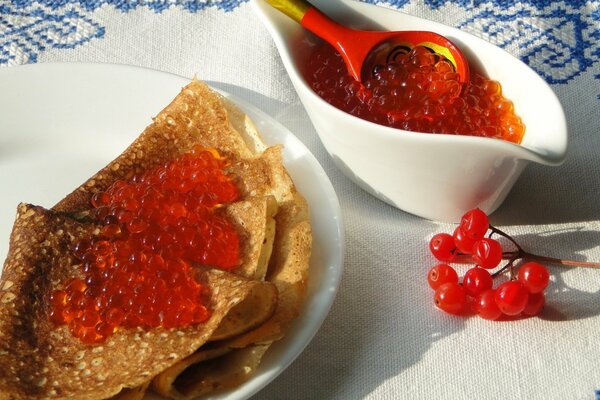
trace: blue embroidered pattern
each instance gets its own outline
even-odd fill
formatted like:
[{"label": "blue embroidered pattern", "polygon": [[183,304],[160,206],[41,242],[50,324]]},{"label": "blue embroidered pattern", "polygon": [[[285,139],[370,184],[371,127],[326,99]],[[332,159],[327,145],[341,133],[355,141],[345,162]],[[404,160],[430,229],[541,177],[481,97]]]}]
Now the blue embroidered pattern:
[{"label": "blue embroidered pattern", "polygon": [[[543,8],[556,2],[545,0],[508,0],[504,1],[476,0],[424,0],[424,3],[433,9],[437,9],[445,5],[450,4],[458,5],[468,10],[473,10],[483,5],[487,5],[491,4],[498,9],[508,9],[518,5],[528,4],[539,8]],[[411,0],[360,0],[360,1],[373,4],[379,4],[383,3],[391,6],[395,8],[401,8],[411,3]],[[568,4],[575,7],[580,7],[584,6],[590,2],[589,0],[569,0]]]},{"label": "blue embroidered pattern", "polygon": [[[513,52],[552,84],[564,84],[588,70],[600,61],[600,0],[565,0],[561,1],[533,0],[422,0],[424,4],[434,10],[447,6],[463,8],[468,16],[459,27]],[[214,8],[229,12],[248,0],[8,0],[8,4],[0,5],[0,65],[10,65],[36,62],[38,54],[49,48],[74,48],[96,38],[102,38],[105,33],[104,27],[93,20],[94,11],[102,7],[111,7],[122,12],[128,12],[143,7],[158,13],[174,6],[193,13],[209,8]],[[411,4],[414,0],[360,0],[367,3],[380,3],[400,9]],[[594,75],[595,79],[600,79],[600,75]]]},{"label": "blue embroidered pattern", "polygon": [[[466,30],[502,47],[517,47],[520,58],[539,73],[548,83],[555,84],[565,83],[584,72],[600,59],[600,21],[597,14],[599,3],[593,11],[587,6],[576,8],[565,2],[552,2],[542,9],[520,4],[502,10],[494,6],[486,5],[461,24],[459,28]],[[592,11],[596,12],[595,20]]]},{"label": "blue embroidered pattern", "polygon": [[87,11],[93,11],[105,5],[112,6],[121,11],[126,12],[142,7],[145,7],[159,13],[173,6],[180,7],[191,12],[197,12],[210,7],[221,9],[227,11],[231,11],[248,0],[173,0],[144,0],[140,1],[128,0],[12,0],[12,3],[20,7],[26,7],[35,4],[41,4],[53,8],[58,8],[70,4],[77,4]]},{"label": "blue embroidered pattern", "polygon": [[70,7],[51,10],[41,6],[32,6],[21,9],[15,6],[0,5],[0,65],[5,65],[33,63],[37,62],[37,55],[49,48],[71,49],[94,38],[102,37],[105,29],[97,23]]}]

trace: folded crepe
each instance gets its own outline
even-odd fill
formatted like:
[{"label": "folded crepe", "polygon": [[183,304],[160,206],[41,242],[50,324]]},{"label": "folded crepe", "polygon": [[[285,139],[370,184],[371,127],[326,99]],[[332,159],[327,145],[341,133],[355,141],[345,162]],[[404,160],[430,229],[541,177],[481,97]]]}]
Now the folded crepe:
[{"label": "folded crepe", "polygon": [[[281,338],[299,312],[304,298],[311,246],[311,232],[306,201],[296,190],[282,163],[280,146],[266,148],[253,124],[243,112],[199,81],[194,80],[169,104],[122,154],[66,197],[50,210],[23,204],[19,206],[8,255],[0,283],[0,363],[7,367],[0,370],[0,399],[43,398],[141,398],[149,384],[160,394],[173,398],[188,398],[239,385],[249,378],[272,342]],[[230,273],[198,266],[198,278],[209,285],[212,314],[207,322],[182,329],[120,329],[104,343],[96,346],[84,345],[63,326],[56,327],[49,320],[49,296],[59,283],[80,273],[76,261],[69,251],[73,243],[98,231],[97,223],[90,218],[90,199],[95,193],[105,191],[117,180],[126,180],[159,164],[178,158],[197,145],[215,149],[229,160],[228,173],[233,176],[241,194],[241,201],[225,206],[221,212],[235,224],[241,240],[241,265]]]},{"label": "folded crepe", "polygon": [[124,387],[134,387],[143,384],[169,366],[191,354],[207,341],[229,310],[244,299],[250,292],[263,285],[269,291],[271,283],[245,279],[215,269],[198,272],[211,290],[210,306],[214,313],[207,322],[180,329],[120,329],[104,343],[96,346],[85,345],[70,333],[65,325],[56,327],[49,319],[50,294],[66,278],[79,276],[77,261],[68,250],[79,240],[94,234],[98,226],[92,223],[80,222],[65,215],[22,203],[19,208],[11,239],[11,247],[3,270],[0,318],[0,361],[4,367],[0,371],[0,399],[61,398],[105,398],[117,393]]}]

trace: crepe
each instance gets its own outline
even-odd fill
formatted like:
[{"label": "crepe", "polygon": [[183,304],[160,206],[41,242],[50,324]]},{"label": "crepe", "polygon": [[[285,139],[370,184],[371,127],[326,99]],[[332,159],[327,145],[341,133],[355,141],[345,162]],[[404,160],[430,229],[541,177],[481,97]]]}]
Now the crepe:
[{"label": "crepe", "polygon": [[193,399],[218,391],[235,387],[245,382],[257,369],[263,356],[271,344],[248,345],[242,349],[235,350],[223,346],[213,349],[201,350],[170,368],[153,380],[153,387],[159,393],[169,398],[176,399]]},{"label": "crepe", "polygon": [[76,261],[68,250],[78,240],[93,234],[97,229],[97,225],[77,221],[64,215],[33,206],[21,204],[11,237],[11,244],[3,272],[0,299],[0,362],[5,368],[0,369],[0,399],[26,399],[47,397],[62,398],[105,398],[118,393],[124,387],[135,387],[144,383],[167,367],[191,354],[205,343],[230,309],[240,302],[253,290],[272,290],[271,283],[245,279],[217,270],[201,271],[202,277],[212,289],[210,303],[213,313],[208,322],[181,329],[120,329],[103,344],[96,346],[85,345],[71,335],[66,326],[55,327],[49,319],[49,294],[67,277],[77,276],[79,270]]},{"label": "crepe", "polygon": [[175,158],[189,151],[197,144],[216,149],[233,161],[252,157],[252,153],[248,147],[242,134],[234,129],[229,122],[228,113],[224,106],[223,99],[200,81],[194,80],[184,88],[174,100],[153,119],[153,123],[146,128],[123,153],[53,207],[56,211],[79,212],[90,208],[90,198],[94,193],[106,190],[115,180],[128,179],[155,166]]},{"label": "crepe", "polygon": [[[281,146],[266,147],[252,122],[243,112],[199,81],[193,79],[123,153],[49,210],[27,205],[20,206],[11,238],[9,254],[0,283],[0,363],[10,366],[0,372],[0,399],[41,398],[140,398],[150,384],[159,393],[172,398],[188,398],[239,385],[249,378],[272,342],[281,338],[299,312],[304,298],[312,240],[307,203],[297,191],[282,162]],[[242,265],[228,273],[199,267],[200,278],[210,283],[212,316],[206,323],[176,330],[163,328],[119,330],[105,345],[87,347],[71,336],[64,326],[56,328],[48,321],[48,294],[64,278],[76,275],[75,260],[68,253],[68,247],[83,235],[91,235],[99,229],[91,217],[90,196],[109,188],[116,180],[126,180],[153,167],[174,159],[191,150],[196,145],[215,150],[228,160],[227,172],[233,176],[241,194],[239,201],[218,210],[235,224],[242,243]],[[152,354],[152,366],[144,356]],[[98,373],[92,367],[106,368]]]}]

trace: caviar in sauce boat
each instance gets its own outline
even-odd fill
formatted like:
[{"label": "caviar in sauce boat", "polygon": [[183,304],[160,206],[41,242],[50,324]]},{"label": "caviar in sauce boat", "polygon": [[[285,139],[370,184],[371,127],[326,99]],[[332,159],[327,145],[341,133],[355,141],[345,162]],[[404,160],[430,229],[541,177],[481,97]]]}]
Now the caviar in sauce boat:
[{"label": "caviar in sauce boat", "polygon": [[500,85],[478,74],[470,74],[468,61],[457,47],[446,38],[433,32],[419,31],[376,32],[352,29],[335,22],[305,0],[265,0],[270,4],[327,42],[320,44],[308,60],[305,75],[310,86],[326,101],[355,116],[380,124],[409,131],[454,134],[499,138],[519,144],[525,131],[521,119],[514,114],[512,103],[502,96]]},{"label": "caviar in sauce boat", "polygon": [[312,0],[314,4],[335,20],[345,25],[361,29],[398,30],[427,30],[437,32],[453,41],[468,58],[473,69],[502,83],[502,94],[512,101],[526,131],[518,145],[506,140],[491,140],[480,137],[452,134],[424,134],[391,127],[354,116],[330,104],[317,94],[306,79],[306,68],[317,43],[314,36],[262,0],[250,0],[253,8],[271,35],[290,79],[324,147],[337,167],[350,179],[370,194],[399,209],[424,218],[440,221],[457,222],[466,209],[479,208],[489,214],[500,206],[523,171],[530,162],[546,165],[560,165],[565,159],[568,140],[566,118],[560,102],[550,86],[539,75],[520,60],[498,47],[462,30],[387,8],[350,0]]},{"label": "caviar in sauce boat", "polygon": [[361,83],[348,74],[341,56],[327,43],[317,44],[308,61],[305,70],[306,80],[316,93],[329,103],[342,110],[360,118],[383,125],[416,132],[455,134],[499,138],[515,143],[521,143],[525,128],[520,118],[515,114],[512,102],[503,97],[500,84],[472,71],[470,81],[463,84],[450,61],[422,46],[393,53],[388,62],[375,68],[372,77]]}]

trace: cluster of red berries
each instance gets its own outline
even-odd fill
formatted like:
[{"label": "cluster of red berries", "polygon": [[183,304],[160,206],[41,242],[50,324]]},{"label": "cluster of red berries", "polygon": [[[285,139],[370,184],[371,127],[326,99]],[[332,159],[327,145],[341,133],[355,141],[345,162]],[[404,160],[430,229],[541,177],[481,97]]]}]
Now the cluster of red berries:
[{"label": "cluster of red berries", "polygon": [[104,192],[99,192],[92,196],[93,215],[101,227],[99,235],[79,240],[72,248],[73,254],[80,264],[82,276],[63,283],[63,289],[55,290],[50,297],[50,318],[56,325],[67,325],[72,334],[85,343],[102,343],[120,327],[153,327],[176,328],[204,322],[212,315],[208,305],[210,289],[196,278],[196,270],[192,264],[208,265],[226,270],[234,269],[240,263],[240,238],[233,223],[221,211],[223,205],[238,200],[239,191],[232,178],[224,172],[228,162],[214,150],[198,146],[179,158],[151,169],[127,181],[119,180]]},{"label": "cluster of red berries", "polygon": [[[522,263],[516,272],[513,262],[518,257],[513,257],[506,266],[493,274],[488,271],[497,268],[506,254],[514,255],[522,253],[504,253],[500,242],[490,237],[493,233],[501,233],[498,229],[490,226],[488,217],[482,210],[474,209],[464,214],[459,225],[452,235],[445,233],[436,234],[430,241],[430,249],[435,258],[445,263],[436,265],[428,272],[428,283],[435,291],[434,300],[437,307],[450,314],[468,314],[471,309],[484,319],[496,320],[504,316],[531,316],[539,314],[545,303],[544,291],[549,282],[549,273],[546,267],[534,261]],[[476,266],[467,271],[460,282],[456,270],[447,263],[462,255],[469,255]],[[510,279],[494,288],[494,278],[509,268],[511,275]]]}]

